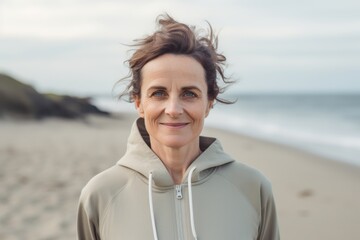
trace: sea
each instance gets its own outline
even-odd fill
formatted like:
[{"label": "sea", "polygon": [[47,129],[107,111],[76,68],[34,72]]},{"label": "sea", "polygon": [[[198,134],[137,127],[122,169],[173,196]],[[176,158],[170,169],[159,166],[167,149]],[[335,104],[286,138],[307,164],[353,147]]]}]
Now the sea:
[{"label": "sea", "polygon": [[[332,160],[341,161],[360,168],[360,94],[238,94],[224,97],[230,100],[237,100],[234,104],[229,105],[216,103],[205,122],[206,126],[213,127],[253,137],[294,147],[315,154],[325,157]],[[122,113],[135,113],[134,105],[124,101],[120,101],[110,97],[95,97],[92,102],[101,109],[113,112]]]}]

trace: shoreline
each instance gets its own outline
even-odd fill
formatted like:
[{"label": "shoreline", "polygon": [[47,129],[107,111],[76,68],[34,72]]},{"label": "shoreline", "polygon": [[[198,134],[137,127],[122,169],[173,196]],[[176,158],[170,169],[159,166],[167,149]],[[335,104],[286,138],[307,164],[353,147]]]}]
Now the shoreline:
[{"label": "shoreline", "polygon": [[[322,151],[320,151],[316,148],[310,148],[300,144],[296,144],[293,142],[287,143],[280,141],[280,140],[259,135],[258,136],[250,134],[245,132],[237,131],[232,132],[231,130],[225,127],[219,127],[215,125],[211,124],[210,126],[205,126],[205,128],[213,129],[217,129],[217,130],[226,132],[230,134],[233,134],[242,136],[268,143],[293,149],[300,152],[305,152],[311,155],[313,155],[323,159],[325,159],[354,167],[360,168],[360,161],[356,154],[352,152],[351,156],[347,155],[350,153],[340,154],[343,156],[335,156],[333,150],[326,154]],[[328,149],[332,148],[329,145]]]},{"label": "shoreline", "polygon": [[[78,198],[81,189],[92,176],[115,164],[125,151],[127,139],[131,125],[136,118],[136,114],[122,114],[109,118],[90,116],[84,120],[64,120],[55,118],[38,121],[0,121],[0,131],[2,135],[0,139],[0,186],[3,190],[0,194],[0,239],[72,239],[76,237],[76,214]],[[202,134],[218,138],[221,142],[225,151],[238,160],[259,170],[271,181],[278,212],[282,239],[302,240],[335,239],[353,239],[360,236],[358,225],[360,221],[360,169],[341,162],[317,156],[295,148],[219,129],[206,127]]]},{"label": "shoreline", "polygon": [[360,165],[356,163],[349,161],[336,158],[335,157],[325,156],[297,146],[282,143],[275,140],[273,141],[271,140],[249,135],[244,133],[232,132],[229,130],[218,127],[211,126],[209,127],[204,127],[204,133],[210,132],[211,133],[220,133],[220,137],[223,134],[230,136],[236,137],[237,136],[241,138],[247,139],[250,141],[255,141],[263,144],[267,144],[272,146],[276,148],[282,148],[291,150],[300,154],[308,155],[312,158],[316,159],[316,161],[322,161],[324,164],[327,163],[333,164],[341,168],[345,168],[349,171],[353,170],[360,173]]}]

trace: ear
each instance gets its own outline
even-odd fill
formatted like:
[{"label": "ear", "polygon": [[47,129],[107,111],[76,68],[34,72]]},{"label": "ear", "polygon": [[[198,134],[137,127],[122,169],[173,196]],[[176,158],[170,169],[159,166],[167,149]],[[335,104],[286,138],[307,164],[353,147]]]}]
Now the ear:
[{"label": "ear", "polygon": [[205,115],[205,117],[207,117],[211,109],[213,108],[214,100],[209,100],[206,110]]},{"label": "ear", "polygon": [[140,97],[136,96],[134,101],[135,107],[140,117],[143,118],[144,116],[144,112]]}]

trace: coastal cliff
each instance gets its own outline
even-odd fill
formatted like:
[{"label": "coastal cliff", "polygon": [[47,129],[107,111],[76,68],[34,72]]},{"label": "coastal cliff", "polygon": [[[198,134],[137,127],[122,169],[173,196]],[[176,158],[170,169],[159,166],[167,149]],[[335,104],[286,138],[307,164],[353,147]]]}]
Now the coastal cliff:
[{"label": "coastal cliff", "polygon": [[58,117],[71,119],[84,117],[86,114],[109,115],[109,113],[101,110],[90,103],[91,98],[87,97],[83,98],[74,96],[51,94],[46,94],[40,93],[34,88],[8,75],[0,73],[0,118],[16,118],[41,119],[47,117]]}]

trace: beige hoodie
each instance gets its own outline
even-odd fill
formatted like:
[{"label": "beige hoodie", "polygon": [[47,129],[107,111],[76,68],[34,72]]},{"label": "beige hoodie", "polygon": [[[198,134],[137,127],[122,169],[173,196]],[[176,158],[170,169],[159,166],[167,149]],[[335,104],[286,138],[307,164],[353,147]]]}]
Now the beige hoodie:
[{"label": "beige hoodie", "polygon": [[203,153],[191,164],[186,173],[186,177],[181,185],[175,185],[162,162],[154,153],[149,146],[149,138],[144,126],[143,121],[140,117],[133,125],[129,139],[126,153],[114,166],[92,178],[82,191],[78,211],[78,238],[88,240],[92,239],[113,240],[146,240],[150,239],[171,240],[189,240],[193,239],[206,240],[234,240],[239,239],[250,240],[278,240],[279,236],[275,207],[270,184],[266,178],[259,172],[236,161],[224,153],[218,139],[201,137],[201,149]]}]

